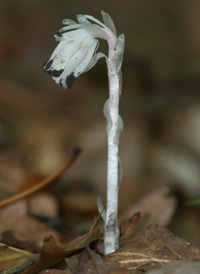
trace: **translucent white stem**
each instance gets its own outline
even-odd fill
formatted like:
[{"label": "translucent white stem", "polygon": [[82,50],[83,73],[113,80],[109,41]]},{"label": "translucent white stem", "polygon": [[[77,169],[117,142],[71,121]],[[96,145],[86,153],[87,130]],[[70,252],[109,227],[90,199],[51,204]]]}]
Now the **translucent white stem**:
[{"label": "translucent white stem", "polygon": [[116,42],[115,48],[112,43],[109,48],[109,53],[107,61],[108,74],[109,84],[109,98],[106,102],[104,108],[104,113],[107,119],[108,148],[107,176],[107,202],[105,223],[104,234],[104,253],[109,254],[115,251],[118,247],[119,237],[120,233],[118,225],[118,196],[119,174],[119,169],[118,148],[120,135],[123,127],[121,118],[119,115],[119,99],[121,90],[121,75],[120,71],[121,67],[123,51],[123,47],[118,47]]},{"label": "translucent white stem", "polygon": [[104,244],[105,248],[105,254],[109,254],[115,251],[118,247],[119,235],[119,231],[117,218],[118,212],[118,144],[116,136],[117,135],[118,119],[118,113],[119,97],[118,92],[112,92],[117,90],[119,81],[115,75],[110,75],[109,78],[110,92],[110,96],[109,100],[110,110],[111,128],[107,127],[108,137],[108,151],[107,174],[107,204],[106,211],[105,230],[104,234],[105,240]]}]

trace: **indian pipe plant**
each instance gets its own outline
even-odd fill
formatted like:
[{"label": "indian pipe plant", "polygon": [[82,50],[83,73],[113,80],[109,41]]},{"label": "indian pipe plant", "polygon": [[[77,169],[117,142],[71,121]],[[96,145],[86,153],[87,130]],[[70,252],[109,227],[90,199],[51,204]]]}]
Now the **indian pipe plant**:
[{"label": "indian pipe plant", "polygon": [[[104,221],[104,253],[109,254],[115,251],[118,247],[119,237],[120,233],[118,225],[118,192],[119,186],[122,176],[122,167],[120,159],[118,155],[118,149],[120,136],[123,129],[123,121],[119,114],[119,99],[121,94],[122,84],[122,78],[121,69],[123,58],[125,39],[124,33],[117,37],[116,28],[110,16],[106,13],[102,11],[103,23],[90,15],[78,15],[77,18],[78,23],[69,19],[64,19],[62,24],[67,25],[60,29],[54,37],[59,43],[48,61],[44,64],[43,69],[51,76],[54,81],[65,89],[72,88],[75,81],[82,73],[86,72],[92,68],[100,58],[104,57],[106,61],[109,84],[109,98],[105,103],[103,111],[107,121],[108,150],[107,165],[107,202],[106,209],[103,208],[101,198],[98,199],[97,205]],[[96,39],[103,39],[107,41],[108,45],[108,55],[97,51],[100,42]]]}]

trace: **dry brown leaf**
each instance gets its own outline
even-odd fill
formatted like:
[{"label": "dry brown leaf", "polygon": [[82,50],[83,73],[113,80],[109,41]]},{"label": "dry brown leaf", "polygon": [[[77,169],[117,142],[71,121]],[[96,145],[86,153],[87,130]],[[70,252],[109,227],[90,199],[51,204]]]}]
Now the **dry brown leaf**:
[{"label": "dry brown leaf", "polygon": [[27,215],[28,207],[27,201],[24,199],[22,199],[6,206],[5,207],[0,209],[0,219],[1,223],[5,221],[4,220],[15,218],[18,216],[20,217],[23,216]]},{"label": "dry brown leaf", "polygon": [[30,258],[33,254],[26,251],[11,247],[4,244],[0,243],[0,271],[2,271],[6,269],[12,268]]},{"label": "dry brown leaf", "polygon": [[151,225],[144,230],[144,231],[138,238],[129,242],[112,254],[105,256],[106,260],[117,262],[119,261],[120,267],[130,269],[128,270],[135,269],[145,271],[149,270],[168,262],[175,260],[193,260],[200,261],[200,247],[197,245],[190,242],[177,237],[167,229],[158,225]]},{"label": "dry brown leaf", "polygon": [[79,259],[77,273],[86,274],[92,273],[93,274],[109,274],[113,273],[124,274],[128,274],[129,272],[128,270],[120,268],[117,262],[106,261],[98,254],[94,252],[88,247],[82,253]]},{"label": "dry brown leaf", "polygon": [[85,234],[84,235],[77,238],[68,244],[65,249],[65,255],[67,256],[71,254],[75,251],[79,250],[87,246],[92,242],[98,240],[101,236],[102,234],[99,227],[99,221],[101,216],[99,215],[94,222],[89,232]]},{"label": "dry brown leaf", "polygon": [[141,216],[140,212],[133,214],[133,216],[123,223],[121,226],[120,232],[121,232],[120,240],[127,238],[131,235],[132,235],[136,228],[141,218]]},{"label": "dry brown leaf", "polygon": [[65,262],[72,273],[75,274],[77,273],[78,266],[79,256],[80,258],[80,253],[76,253],[71,256],[67,258],[65,258]]},{"label": "dry brown leaf", "polygon": [[36,274],[45,269],[57,263],[63,259],[64,257],[69,255],[75,251],[79,250],[85,247],[91,243],[92,242],[98,239],[101,235],[101,233],[98,225],[99,223],[100,215],[94,222],[93,226],[92,226],[90,231],[84,235],[74,240],[65,248],[52,236],[50,236],[44,239],[44,244],[42,250],[41,256],[38,262],[37,262],[33,265],[24,271],[23,270],[23,274]]},{"label": "dry brown leaf", "polygon": [[35,243],[36,242],[27,241],[23,241],[19,239],[17,239],[15,235],[12,230],[11,232],[9,229],[9,231],[5,231],[1,236],[1,242],[9,246],[11,246],[19,249],[22,250],[33,253],[40,253],[40,249],[38,247]]},{"label": "dry brown leaf", "polygon": [[200,262],[188,261],[172,261],[172,262],[165,264],[157,269],[152,270],[147,272],[149,274],[187,274],[199,274],[200,272]]},{"label": "dry brown leaf", "polygon": [[91,220],[96,213],[97,213],[97,209],[96,202],[98,197],[95,193],[91,193],[85,190],[80,189],[76,187],[75,188],[65,193],[60,194],[59,198],[60,204],[61,209],[65,217],[66,215],[67,219],[69,219],[77,222],[81,222],[89,220]]},{"label": "dry brown leaf", "polygon": [[39,215],[41,215],[51,217],[58,217],[59,213],[59,209],[58,200],[54,194],[49,192],[47,193],[41,192],[39,193],[35,193],[34,195],[30,196],[28,200],[29,210],[32,214]]},{"label": "dry brown leaf", "polygon": [[52,269],[48,269],[48,273],[46,270],[39,272],[39,274],[71,274],[73,273],[69,270],[68,269],[64,270]]},{"label": "dry brown leaf", "polygon": [[16,217],[13,216],[12,218],[5,218],[1,220],[0,235],[4,232],[10,230],[13,232],[17,239],[23,240],[24,241],[28,241],[35,242],[36,245],[40,247],[42,246],[44,238],[52,234],[55,238],[60,239],[61,235],[56,231],[52,229],[47,228],[44,224],[35,219],[31,217],[26,216]]},{"label": "dry brown leaf", "polygon": [[36,274],[45,269],[57,263],[62,260],[65,256],[65,250],[63,246],[52,236],[50,236],[44,239],[44,244],[42,250],[40,259],[34,264],[21,273],[25,274]]},{"label": "dry brown leaf", "polygon": [[170,191],[170,188],[164,185],[161,185],[145,195],[142,199],[139,200],[137,204],[130,207],[122,216],[123,216],[123,220],[127,220],[132,214],[132,212],[136,212],[140,211],[142,216],[145,217],[149,217],[145,226],[149,225],[150,224],[159,224],[163,226],[166,226],[170,221],[174,213],[176,207],[177,201],[175,197],[169,195]]}]

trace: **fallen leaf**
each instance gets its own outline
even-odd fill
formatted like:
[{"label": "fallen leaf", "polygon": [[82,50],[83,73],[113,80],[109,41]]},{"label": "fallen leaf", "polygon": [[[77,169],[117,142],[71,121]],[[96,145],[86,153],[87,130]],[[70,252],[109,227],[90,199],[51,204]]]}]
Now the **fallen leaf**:
[{"label": "fallen leaf", "polygon": [[98,240],[101,236],[102,234],[100,230],[99,225],[100,218],[101,216],[99,215],[94,222],[89,232],[85,234],[84,235],[77,238],[68,244],[65,249],[65,255],[67,256],[78,250],[79,250],[87,246],[92,242]]},{"label": "fallen leaf", "polygon": [[54,217],[58,217],[59,215],[59,209],[58,200],[54,194],[49,192],[48,193],[42,192],[38,192],[40,193],[35,193],[35,194],[30,196],[28,200],[29,210],[30,213],[31,211],[31,214],[43,216]]},{"label": "fallen leaf", "polygon": [[132,212],[136,212],[140,211],[142,216],[147,218],[147,222],[145,225],[145,227],[150,224],[159,224],[163,226],[166,226],[170,221],[175,211],[176,207],[177,201],[175,197],[169,195],[170,191],[170,188],[164,185],[162,185],[148,193],[141,199],[139,201],[137,204],[132,206],[122,214],[123,218],[121,221],[127,220],[132,214]]},{"label": "fallen leaf", "polygon": [[72,272],[68,269],[64,270],[54,269],[47,269],[49,270],[45,270],[38,273],[41,274],[72,274]]},{"label": "fallen leaf", "polygon": [[5,207],[0,209],[0,218],[1,224],[4,220],[18,216],[20,217],[23,216],[27,215],[28,208],[27,201],[24,199],[22,199],[6,206]]},{"label": "fallen leaf", "polygon": [[1,236],[1,242],[9,246],[10,246],[21,249],[22,250],[27,251],[33,253],[39,253],[40,251],[40,250],[37,245],[33,242],[28,241],[24,241],[17,239],[13,232],[9,230],[10,231],[5,231]]},{"label": "fallen leaf", "polygon": [[157,269],[152,270],[147,272],[147,274],[185,274],[189,274],[187,273],[194,274],[199,274],[200,272],[200,262],[188,261],[172,261],[172,262],[164,264],[164,265]]},{"label": "fallen leaf", "polygon": [[32,256],[33,254],[26,251],[11,247],[6,245],[2,243],[0,243],[0,271],[2,271],[6,269],[12,268],[23,262]]},{"label": "fallen leaf", "polygon": [[144,230],[144,231],[138,238],[133,240],[129,242],[119,249],[114,253],[105,256],[105,259],[110,261],[119,262],[121,268],[125,268],[130,270],[135,269],[142,271],[145,271],[153,269],[156,267],[174,260],[193,260],[200,261],[200,247],[197,245],[183,239],[179,238],[167,229],[158,225],[151,225]]},{"label": "fallen leaf", "polygon": [[140,212],[133,214],[133,216],[123,223],[121,226],[120,232],[121,232],[120,240],[127,238],[131,235],[132,235],[136,228],[141,218],[141,216]]},{"label": "fallen leaf", "polygon": [[36,274],[45,269],[57,263],[62,260],[65,256],[65,250],[63,246],[52,236],[50,236],[44,239],[44,243],[41,254],[40,259],[34,264],[22,272],[24,274]]},{"label": "fallen leaf", "polygon": [[28,241],[33,242],[39,247],[41,247],[43,243],[43,239],[48,236],[51,235],[58,239],[61,239],[61,235],[56,231],[52,229],[47,228],[44,224],[35,219],[31,217],[25,216],[15,216],[17,217],[12,216],[12,218],[5,218],[1,219],[0,236],[4,232],[10,230],[14,233],[15,237],[23,241]]},{"label": "fallen leaf", "polygon": [[89,220],[91,220],[93,217],[98,211],[97,210],[97,206],[96,206],[98,195],[97,197],[96,193],[91,193],[86,190],[78,189],[76,186],[75,188],[65,193],[61,193],[59,197],[60,205],[61,209],[63,213],[66,218],[76,222],[81,222]]},{"label": "fallen leaf", "polygon": [[100,229],[99,226],[100,215],[99,215],[93,224],[90,231],[84,235],[79,237],[68,244],[66,248],[65,248],[52,236],[50,236],[44,239],[44,244],[42,250],[40,259],[33,265],[21,273],[26,274],[36,274],[45,269],[57,263],[63,259],[67,256],[78,250],[79,250],[87,246],[92,242],[98,239],[101,235]]},{"label": "fallen leaf", "polygon": [[80,255],[79,252],[77,255],[76,253],[71,256],[67,258],[65,258],[65,262],[70,270],[72,272],[70,273],[76,274],[77,272],[78,267],[78,263]]},{"label": "fallen leaf", "polygon": [[98,254],[93,251],[88,247],[81,254],[79,259],[77,273],[86,274],[92,273],[93,274],[112,274],[110,273],[128,274],[129,272],[128,270],[124,269],[119,269],[119,266],[117,262],[106,261]]}]

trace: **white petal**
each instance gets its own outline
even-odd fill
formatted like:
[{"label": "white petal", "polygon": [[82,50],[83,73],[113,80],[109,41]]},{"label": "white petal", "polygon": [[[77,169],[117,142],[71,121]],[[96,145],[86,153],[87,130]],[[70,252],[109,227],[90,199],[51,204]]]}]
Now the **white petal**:
[{"label": "white petal", "polygon": [[120,50],[124,52],[125,40],[125,35],[124,34],[120,34],[118,37],[117,42],[118,47],[119,47],[122,49]]},{"label": "white petal", "polygon": [[93,17],[94,16],[86,15],[78,15],[77,18],[78,22],[82,23],[86,20],[84,19],[88,19],[96,23],[102,27],[108,29],[108,27],[99,20]]},{"label": "white petal", "polygon": [[80,24],[72,24],[74,25],[67,26],[60,29],[59,29],[58,33],[62,34],[60,33],[65,32],[66,32],[70,30],[77,29],[83,28],[82,27],[82,25]]},{"label": "white petal", "polygon": [[74,72],[74,75],[76,78],[85,71],[88,66],[88,65],[93,57],[95,51],[98,44],[98,40],[94,39],[88,35],[81,45],[80,46],[78,50],[73,54],[69,60],[68,65],[69,69]]},{"label": "white petal", "polygon": [[110,33],[103,28],[102,28],[95,24],[87,25],[86,23],[82,23],[82,25],[87,32],[91,35],[96,38],[105,39],[103,40],[108,40],[110,37]]},{"label": "white petal", "polygon": [[65,88],[71,88],[74,82],[79,75],[85,71],[89,64],[92,59],[98,45],[98,40],[91,37],[85,29],[79,29],[74,31],[68,32],[63,34],[63,37],[67,39],[65,41],[61,41],[55,50],[50,58],[50,61],[44,66],[44,70],[48,72],[55,82]]},{"label": "white petal", "polygon": [[70,19],[63,19],[62,23],[65,25],[73,25],[78,24],[76,22]]},{"label": "white petal", "polygon": [[80,45],[81,42],[85,40],[88,36],[88,34],[85,30],[81,29],[77,30],[76,30],[69,32],[63,34],[63,38],[66,40],[60,42],[52,54],[50,58],[50,60],[54,60],[53,61],[52,67],[57,70],[59,69],[63,69],[68,61],[68,60],[73,53],[79,49]]},{"label": "white petal", "polygon": [[109,14],[108,14],[103,11],[101,11],[102,16],[104,24],[116,35],[114,36],[117,36],[117,32],[113,21]]},{"label": "white petal", "polygon": [[[85,29],[95,37],[107,40],[111,37],[112,37],[115,41],[116,37],[112,31],[104,24],[100,21],[93,17],[89,15],[78,15],[77,18],[78,22],[82,24]],[[91,20],[98,24],[99,25],[93,24],[91,24],[87,19]]]},{"label": "white petal", "polygon": [[107,60],[107,56],[103,53],[99,52],[100,53],[95,54],[88,65],[85,71],[86,73],[88,71],[95,66],[95,65],[99,59],[105,57]]}]

